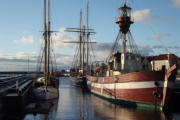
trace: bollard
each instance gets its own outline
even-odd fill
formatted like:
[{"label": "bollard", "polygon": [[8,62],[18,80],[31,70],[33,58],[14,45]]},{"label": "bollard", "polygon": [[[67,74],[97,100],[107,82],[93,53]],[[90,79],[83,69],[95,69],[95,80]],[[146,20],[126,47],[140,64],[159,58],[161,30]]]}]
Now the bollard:
[{"label": "bollard", "polygon": [[18,90],[18,79],[16,82],[16,90]]}]

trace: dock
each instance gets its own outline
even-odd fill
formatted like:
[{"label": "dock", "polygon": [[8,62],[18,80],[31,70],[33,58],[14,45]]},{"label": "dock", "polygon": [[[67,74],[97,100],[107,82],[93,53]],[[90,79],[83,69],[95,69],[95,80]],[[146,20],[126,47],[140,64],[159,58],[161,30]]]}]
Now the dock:
[{"label": "dock", "polygon": [[33,83],[33,77],[26,75],[13,75],[15,76],[7,77],[2,77],[0,80],[0,111],[4,111],[2,112],[6,113],[13,115],[21,114],[25,105],[27,104],[28,100],[28,98],[27,100],[29,94],[27,94],[31,91]]}]

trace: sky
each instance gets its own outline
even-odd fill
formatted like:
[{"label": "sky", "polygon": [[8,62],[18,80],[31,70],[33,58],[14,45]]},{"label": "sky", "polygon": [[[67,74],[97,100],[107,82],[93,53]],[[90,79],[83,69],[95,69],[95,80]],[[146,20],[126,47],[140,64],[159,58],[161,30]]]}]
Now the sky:
[{"label": "sky", "polygon": [[[43,19],[43,0],[0,0],[0,42],[1,40],[0,49],[0,63],[1,71],[22,70],[27,70],[27,60],[29,57],[30,63],[30,68],[34,69],[36,66],[37,57],[41,48],[42,41]],[[135,23],[131,25],[130,31],[137,45],[143,54],[148,55],[153,55],[164,54],[169,52],[180,56],[180,45],[179,43],[180,39],[179,35],[180,31],[180,0],[127,0],[127,5],[132,6],[132,17]],[[80,12],[81,8],[83,12],[83,24],[86,24],[86,8],[87,0],[51,0],[51,22],[52,30],[60,32],[51,34],[54,44],[54,48],[56,53],[57,63],[59,65],[59,69],[68,68],[71,66],[76,47],[75,44],[66,44],[62,41],[78,41],[78,34],[64,32],[64,28],[72,27],[76,28],[79,27]],[[93,45],[94,51],[97,60],[105,60],[118,33],[119,27],[115,22],[118,17],[118,8],[122,6],[124,2],[123,0],[89,0],[89,28],[95,29],[96,34],[91,36],[90,39],[96,41],[97,45]]]}]

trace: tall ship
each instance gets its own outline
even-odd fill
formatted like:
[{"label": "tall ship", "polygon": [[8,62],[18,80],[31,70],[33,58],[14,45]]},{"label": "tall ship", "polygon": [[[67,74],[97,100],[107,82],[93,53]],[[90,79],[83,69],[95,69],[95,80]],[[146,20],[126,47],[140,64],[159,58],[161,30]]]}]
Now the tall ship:
[{"label": "tall ship", "polygon": [[89,67],[90,59],[89,61],[90,55],[90,49],[89,44],[95,43],[97,42],[90,41],[89,37],[91,34],[95,34],[94,29],[89,29],[88,24],[88,15],[89,1],[87,4],[87,9],[86,24],[87,22],[86,26],[84,25],[82,25],[82,9],[80,12],[80,24],[79,28],[66,28],[66,31],[69,32],[74,32],[79,33],[79,40],[77,41],[65,41],[65,43],[76,43],[77,45],[76,53],[74,55],[72,66],[70,70],[70,75],[71,79],[75,84],[79,86],[84,87],[86,86],[86,74],[90,71]]},{"label": "tall ship", "polygon": [[79,28],[67,28],[66,31],[69,32],[75,32],[79,33],[79,40],[74,42],[75,41],[66,41],[66,43],[68,42],[72,43],[76,43],[77,45],[75,53],[73,59],[72,66],[70,70],[70,75],[71,79],[73,82],[74,83],[79,86],[83,86],[83,85],[85,82],[86,66],[85,68],[86,64],[85,60],[86,52],[86,38],[87,30],[84,24],[82,27],[82,9],[80,12],[80,24]]},{"label": "tall ship", "polygon": [[[111,54],[108,58],[106,63],[101,65],[94,68],[93,74],[87,75],[87,82],[89,90],[93,93],[99,96],[108,100],[124,106],[133,107],[138,108],[136,107],[145,108],[155,108],[160,110],[164,110],[170,106],[171,102],[171,98],[173,90],[173,86],[176,76],[176,72],[177,70],[175,58],[172,54],[169,54],[157,56],[144,56],[139,54],[138,49],[132,36],[129,28],[133,23],[131,15],[131,9],[125,2],[122,7],[119,8],[119,16],[116,22],[116,24],[120,27],[119,32],[112,49]],[[158,63],[157,58],[163,58],[167,60],[168,65],[162,65],[158,68],[156,68],[160,63]],[[118,51],[118,40],[122,40],[121,48],[121,52]],[[129,45],[127,46],[126,42],[129,42]]]},{"label": "tall ship", "polygon": [[50,11],[50,0],[44,0],[44,21],[43,40],[43,44],[40,53],[38,61],[37,69],[37,73],[41,73],[43,70],[43,78],[41,74],[37,74],[35,84],[34,91],[35,98],[42,100],[49,100],[54,99],[59,97],[59,78],[56,77],[56,73],[57,73],[55,56],[53,48],[53,43],[51,35],[53,31],[51,31]]}]

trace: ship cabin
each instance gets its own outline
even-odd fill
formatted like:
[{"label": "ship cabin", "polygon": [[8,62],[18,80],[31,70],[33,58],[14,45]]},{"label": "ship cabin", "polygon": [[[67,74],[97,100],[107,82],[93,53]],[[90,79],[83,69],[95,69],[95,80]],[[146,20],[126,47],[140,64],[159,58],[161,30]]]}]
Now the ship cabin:
[{"label": "ship cabin", "polygon": [[[153,70],[150,68],[152,68],[150,63],[150,59],[149,59],[146,57],[135,54],[128,52],[130,53],[126,53],[125,62],[126,63],[121,63],[124,61],[121,61],[121,55],[123,55],[119,52],[116,53],[111,56],[107,65],[107,69],[106,76],[110,76],[119,75],[125,73],[136,72],[145,71],[149,71]],[[124,69],[122,69],[121,65],[124,64]]]},{"label": "ship cabin", "polygon": [[[157,71],[166,70],[175,64],[177,64],[177,68],[178,66],[180,68],[178,63],[180,63],[180,62],[179,58],[176,55],[172,54],[163,54],[156,56],[143,56],[136,54],[135,54],[128,52],[126,53],[126,57],[123,59],[125,59],[125,63],[121,63],[124,62],[120,59],[122,59],[122,53],[118,52],[117,52],[111,56],[110,57],[108,62],[105,66],[105,64],[103,64],[97,67],[95,67],[94,72],[95,75],[98,76],[112,76],[119,75],[127,73],[136,72]],[[124,64],[124,69],[121,68],[122,64]]]}]

